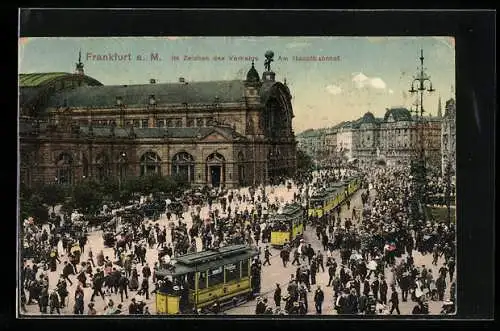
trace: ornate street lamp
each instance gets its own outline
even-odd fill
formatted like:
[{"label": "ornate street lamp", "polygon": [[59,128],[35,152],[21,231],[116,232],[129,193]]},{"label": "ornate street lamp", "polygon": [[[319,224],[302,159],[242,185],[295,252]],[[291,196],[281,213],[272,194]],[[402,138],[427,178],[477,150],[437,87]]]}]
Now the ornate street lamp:
[{"label": "ornate street lamp", "polygon": [[[417,142],[415,158],[413,162],[411,171],[415,182],[416,195],[416,199],[413,210],[416,210],[419,203],[423,203],[425,199],[426,179],[425,149],[424,132],[424,115],[423,98],[425,92],[431,93],[435,91],[430,80],[430,76],[425,73],[423,50],[421,48],[420,64],[419,71],[411,83],[410,93],[413,94],[417,93],[419,98],[419,105],[416,106],[414,110],[417,134]],[[415,213],[414,216],[420,218],[419,213]]]}]

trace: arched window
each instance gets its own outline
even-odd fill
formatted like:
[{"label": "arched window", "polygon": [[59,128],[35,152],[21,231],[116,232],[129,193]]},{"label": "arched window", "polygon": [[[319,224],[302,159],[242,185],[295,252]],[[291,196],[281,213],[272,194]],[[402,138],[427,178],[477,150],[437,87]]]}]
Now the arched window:
[{"label": "arched window", "polygon": [[110,177],[110,165],[108,156],[106,154],[102,153],[103,154],[99,154],[96,158],[96,161],[97,177],[99,181],[103,181]]},{"label": "arched window", "polygon": [[89,176],[89,172],[88,161],[86,157],[84,155],[82,158],[82,174],[83,178],[87,178]]},{"label": "arched window", "polygon": [[161,160],[159,156],[155,153],[153,152],[146,152],[141,158],[140,160],[141,176],[153,174],[161,174]]},{"label": "arched window", "polygon": [[56,166],[57,166],[55,181],[56,183],[66,185],[71,184],[73,180],[73,173],[72,168],[73,160],[72,156],[68,153],[64,153],[66,152],[60,154],[57,160]]},{"label": "arched window", "polygon": [[172,174],[178,176],[180,180],[186,182],[191,183],[194,179],[194,157],[186,152],[180,152],[175,155],[172,160]]}]

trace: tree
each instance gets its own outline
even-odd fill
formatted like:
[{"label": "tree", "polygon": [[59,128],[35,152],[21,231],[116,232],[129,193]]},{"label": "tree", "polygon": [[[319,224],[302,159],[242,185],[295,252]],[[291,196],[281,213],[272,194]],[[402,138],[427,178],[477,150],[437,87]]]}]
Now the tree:
[{"label": "tree", "polygon": [[74,186],[72,194],[72,202],[73,206],[81,212],[88,214],[92,214],[96,213],[99,209],[103,201],[103,195],[98,184],[93,182],[83,182]]},{"label": "tree", "polygon": [[20,208],[19,212],[20,220],[22,221],[30,217],[34,218],[36,222],[40,222],[43,223],[47,221],[49,216],[47,207],[43,204],[42,199],[40,195],[36,194],[31,190],[25,190],[21,189],[20,191],[19,204]]},{"label": "tree", "polygon": [[61,185],[55,184],[45,184],[40,189],[40,193],[43,203],[51,207],[52,207],[52,212],[54,212],[55,206],[60,203],[63,203],[67,195],[66,189],[64,189]]},{"label": "tree", "polygon": [[306,153],[303,150],[299,149],[297,151],[297,171],[300,172],[307,172],[313,168],[314,166],[313,160],[312,160],[311,156]]}]

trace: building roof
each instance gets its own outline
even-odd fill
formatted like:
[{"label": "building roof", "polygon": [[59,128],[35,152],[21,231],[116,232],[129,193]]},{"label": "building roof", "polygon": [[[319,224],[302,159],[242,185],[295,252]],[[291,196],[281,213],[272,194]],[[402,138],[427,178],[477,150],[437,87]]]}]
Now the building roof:
[{"label": "building roof", "polygon": [[43,88],[41,87],[21,87],[19,91],[19,102],[21,107],[26,104],[34,100],[38,97],[41,92]]},{"label": "building roof", "polygon": [[244,85],[242,80],[231,80],[229,81],[214,81],[183,83],[173,83],[130,85],[98,86],[83,86],[70,90],[65,90],[55,94],[50,99],[48,103],[49,107],[59,107],[63,106],[72,107],[89,107],[96,108],[111,107],[116,107],[116,97],[122,97],[122,103],[126,106],[141,106],[148,105],[150,95],[154,95],[157,105],[168,104],[180,104],[184,103],[193,104],[209,104],[235,102],[241,102],[244,98]]},{"label": "building roof", "polygon": [[252,65],[249,71],[248,70],[246,81],[249,82],[258,82],[260,81],[260,77],[257,71],[254,66],[254,62],[252,60]]},{"label": "building roof", "polygon": [[407,108],[403,108],[397,107],[399,108],[393,108],[387,109],[386,113],[384,117],[384,121],[387,121],[389,117],[391,114],[395,121],[411,121],[412,117],[410,112]]},{"label": "building roof", "polygon": [[82,78],[88,82],[92,85],[103,85],[93,78],[85,75],[67,73],[65,72],[47,72],[45,73],[23,73],[19,74],[19,84],[20,88],[35,87],[39,87],[47,85],[56,80],[68,78],[76,78],[74,77]]},{"label": "building roof", "polygon": [[71,74],[63,72],[50,72],[46,73],[33,73],[19,74],[19,87],[35,87],[46,84],[55,79],[63,77]]},{"label": "building roof", "polygon": [[361,123],[376,123],[375,117],[374,117],[373,113],[369,112],[368,112],[364,114],[364,115],[361,119]]}]

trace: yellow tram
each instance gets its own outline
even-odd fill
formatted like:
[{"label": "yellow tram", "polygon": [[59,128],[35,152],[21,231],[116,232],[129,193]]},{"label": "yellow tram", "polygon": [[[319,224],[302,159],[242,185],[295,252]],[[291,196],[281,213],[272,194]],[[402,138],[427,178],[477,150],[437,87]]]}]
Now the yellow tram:
[{"label": "yellow tram", "polygon": [[199,252],[186,254],[177,258],[167,267],[163,267],[156,272],[158,279],[162,280],[163,286],[156,292],[156,312],[160,315],[167,315],[185,313],[191,313],[195,310],[207,308],[217,302],[221,305],[227,302],[233,302],[246,301],[253,298],[251,263],[252,258],[258,255],[258,250],[245,245],[232,245],[223,247],[216,250],[207,250]]},{"label": "yellow tram", "polygon": [[319,218],[328,213],[329,213],[343,203],[361,187],[361,177],[357,176],[354,176],[344,181],[340,181],[321,191],[316,193],[310,198],[308,210],[308,216],[315,216]]},{"label": "yellow tram", "polygon": [[271,218],[271,245],[275,247],[281,247],[287,243],[291,244],[295,243],[302,238],[303,234],[304,214],[304,210],[301,205],[295,203],[291,204],[288,204],[283,207],[282,211]]}]

